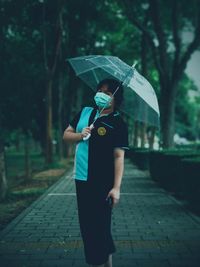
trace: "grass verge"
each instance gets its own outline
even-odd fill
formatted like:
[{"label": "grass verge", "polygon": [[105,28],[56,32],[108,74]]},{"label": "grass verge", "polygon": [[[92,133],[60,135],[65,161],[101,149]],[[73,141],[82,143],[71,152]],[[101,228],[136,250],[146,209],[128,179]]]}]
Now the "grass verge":
[{"label": "grass verge", "polygon": [[30,178],[25,177],[25,173],[23,170],[23,164],[24,160],[23,155],[18,155],[7,154],[8,183],[9,189],[6,199],[0,203],[0,230],[4,229],[9,222],[10,222],[34,201],[40,196],[52,185],[62,177],[65,173],[71,169],[73,164],[73,160],[68,160],[64,159],[61,161],[57,160],[52,164],[46,167],[43,163],[43,158],[39,155],[34,155],[31,157],[32,169]]}]

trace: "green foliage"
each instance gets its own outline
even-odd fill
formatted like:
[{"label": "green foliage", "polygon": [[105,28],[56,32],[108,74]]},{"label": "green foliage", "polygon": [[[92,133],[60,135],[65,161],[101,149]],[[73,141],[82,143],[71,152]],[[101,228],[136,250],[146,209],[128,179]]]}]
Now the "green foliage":
[{"label": "green foliage", "polygon": [[197,131],[197,125],[199,124],[197,116],[198,115],[199,107],[198,99],[191,96],[191,93],[194,93],[198,91],[198,90],[194,83],[185,75],[180,84],[176,100],[176,133],[177,133],[181,136],[188,138],[190,140],[194,140],[198,138],[200,133],[200,132]]},{"label": "green foliage", "polygon": [[[150,152],[149,161],[149,168],[152,179],[156,181],[163,187],[171,192],[175,192],[179,194],[182,194],[182,189],[183,181],[182,179],[184,174],[182,160],[186,158],[190,158],[192,162],[195,162],[197,157],[199,159],[200,151],[196,150],[183,150],[185,149],[179,150],[168,150],[170,149],[159,152],[158,151],[154,152]],[[187,174],[188,178],[190,178],[190,174]]]},{"label": "green foliage", "polygon": [[[0,34],[1,39],[0,48],[0,71],[0,123],[1,129],[0,134],[6,143],[8,141],[15,142],[17,131],[21,131],[32,136],[44,146],[46,116],[45,115],[45,99],[46,73],[44,61],[44,30],[45,32],[48,64],[52,65],[52,55],[54,55],[57,32],[57,15],[62,5],[62,47],[53,83],[53,127],[58,129],[58,112],[59,104],[58,89],[61,83],[63,87],[62,110],[63,129],[70,118],[72,107],[77,111],[77,99],[81,98],[81,104],[93,105],[93,93],[87,90],[85,85],[75,78],[65,60],[70,57],[74,56],[92,54],[104,54],[115,55],[131,65],[135,60],[139,61],[137,67],[141,71],[141,43],[142,33],[133,24],[130,19],[133,15],[140,23],[144,22],[148,5],[148,1],[131,0],[121,1],[114,0],[110,1],[78,0],[58,1],[48,0],[12,1],[1,1],[0,18],[1,27]],[[185,76],[181,83],[177,103],[176,117],[178,134],[191,138],[196,138],[199,132],[197,120],[197,105],[188,101],[187,92],[192,85]],[[196,21],[195,1],[191,1],[189,5],[185,0],[178,4],[182,18],[179,28],[191,30]],[[168,48],[173,48],[173,41],[171,29],[172,24],[171,17],[171,7],[174,1],[167,1],[160,4],[161,17],[166,35]],[[147,47],[147,62],[148,76],[159,97],[160,87],[158,73],[153,64],[151,48]],[[148,28],[153,35],[153,24],[149,19]],[[169,53],[169,61],[173,55]],[[83,94],[79,97],[81,90]]]},{"label": "green foliage", "polygon": [[[34,14],[37,10],[38,1],[33,1],[28,3],[25,1],[21,1],[20,4],[15,1],[6,1],[2,3],[1,13],[2,17],[2,49],[1,51],[3,59],[1,62],[1,71],[0,75],[1,79],[0,106],[1,115],[0,122],[3,129],[9,131],[21,129],[26,133],[29,131],[36,132],[40,126],[41,114],[41,107],[43,104],[43,98],[44,74],[41,62],[41,51],[39,43],[40,39],[35,28],[39,24],[33,25],[37,20],[33,18]],[[3,137],[7,136],[6,131]]]}]

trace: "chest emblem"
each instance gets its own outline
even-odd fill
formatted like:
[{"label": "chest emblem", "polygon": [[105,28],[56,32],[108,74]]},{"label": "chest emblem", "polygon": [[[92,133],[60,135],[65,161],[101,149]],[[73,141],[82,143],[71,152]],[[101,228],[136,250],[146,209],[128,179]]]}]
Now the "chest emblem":
[{"label": "chest emblem", "polygon": [[104,136],[106,133],[106,129],[103,127],[99,127],[97,130],[97,131],[100,136]]}]

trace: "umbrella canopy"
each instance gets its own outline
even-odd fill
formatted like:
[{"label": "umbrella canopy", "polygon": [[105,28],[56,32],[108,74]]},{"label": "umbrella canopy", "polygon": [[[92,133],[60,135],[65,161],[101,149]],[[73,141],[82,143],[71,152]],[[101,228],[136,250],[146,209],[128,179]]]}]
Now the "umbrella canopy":
[{"label": "umbrella canopy", "polygon": [[160,116],[158,103],[156,95],[151,85],[134,67],[130,66],[121,60],[117,57],[111,56],[93,55],[85,56],[72,58],[68,59],[77,76],[81,79],[92,89],[96,92],[96,88],[98,83],[102,80],[108,78],[113,78],[117,80],[123,85],[124,89],[124,100],[122,105],[120,109],[137,121],[141,121],[150,125],[154,126],[159,127],[159,118]]}]

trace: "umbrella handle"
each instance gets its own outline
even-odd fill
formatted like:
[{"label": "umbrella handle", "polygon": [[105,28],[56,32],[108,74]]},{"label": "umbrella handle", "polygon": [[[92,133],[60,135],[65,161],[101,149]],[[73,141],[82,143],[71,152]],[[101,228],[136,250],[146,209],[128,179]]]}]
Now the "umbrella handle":
[{"label": "umbrella handle", "polygon": [[89,139],[91,135],[90,133],[85,137],[83,137],[83,141],[85,141]]},{"label": "umbrella handle", "polygon": [[[89,139],[91,135],[91,134],[90,132],[87,136],[83,137],[83,141],[85,141]],[[93,122],[89,127],[91,131],[94,127]]]}]

